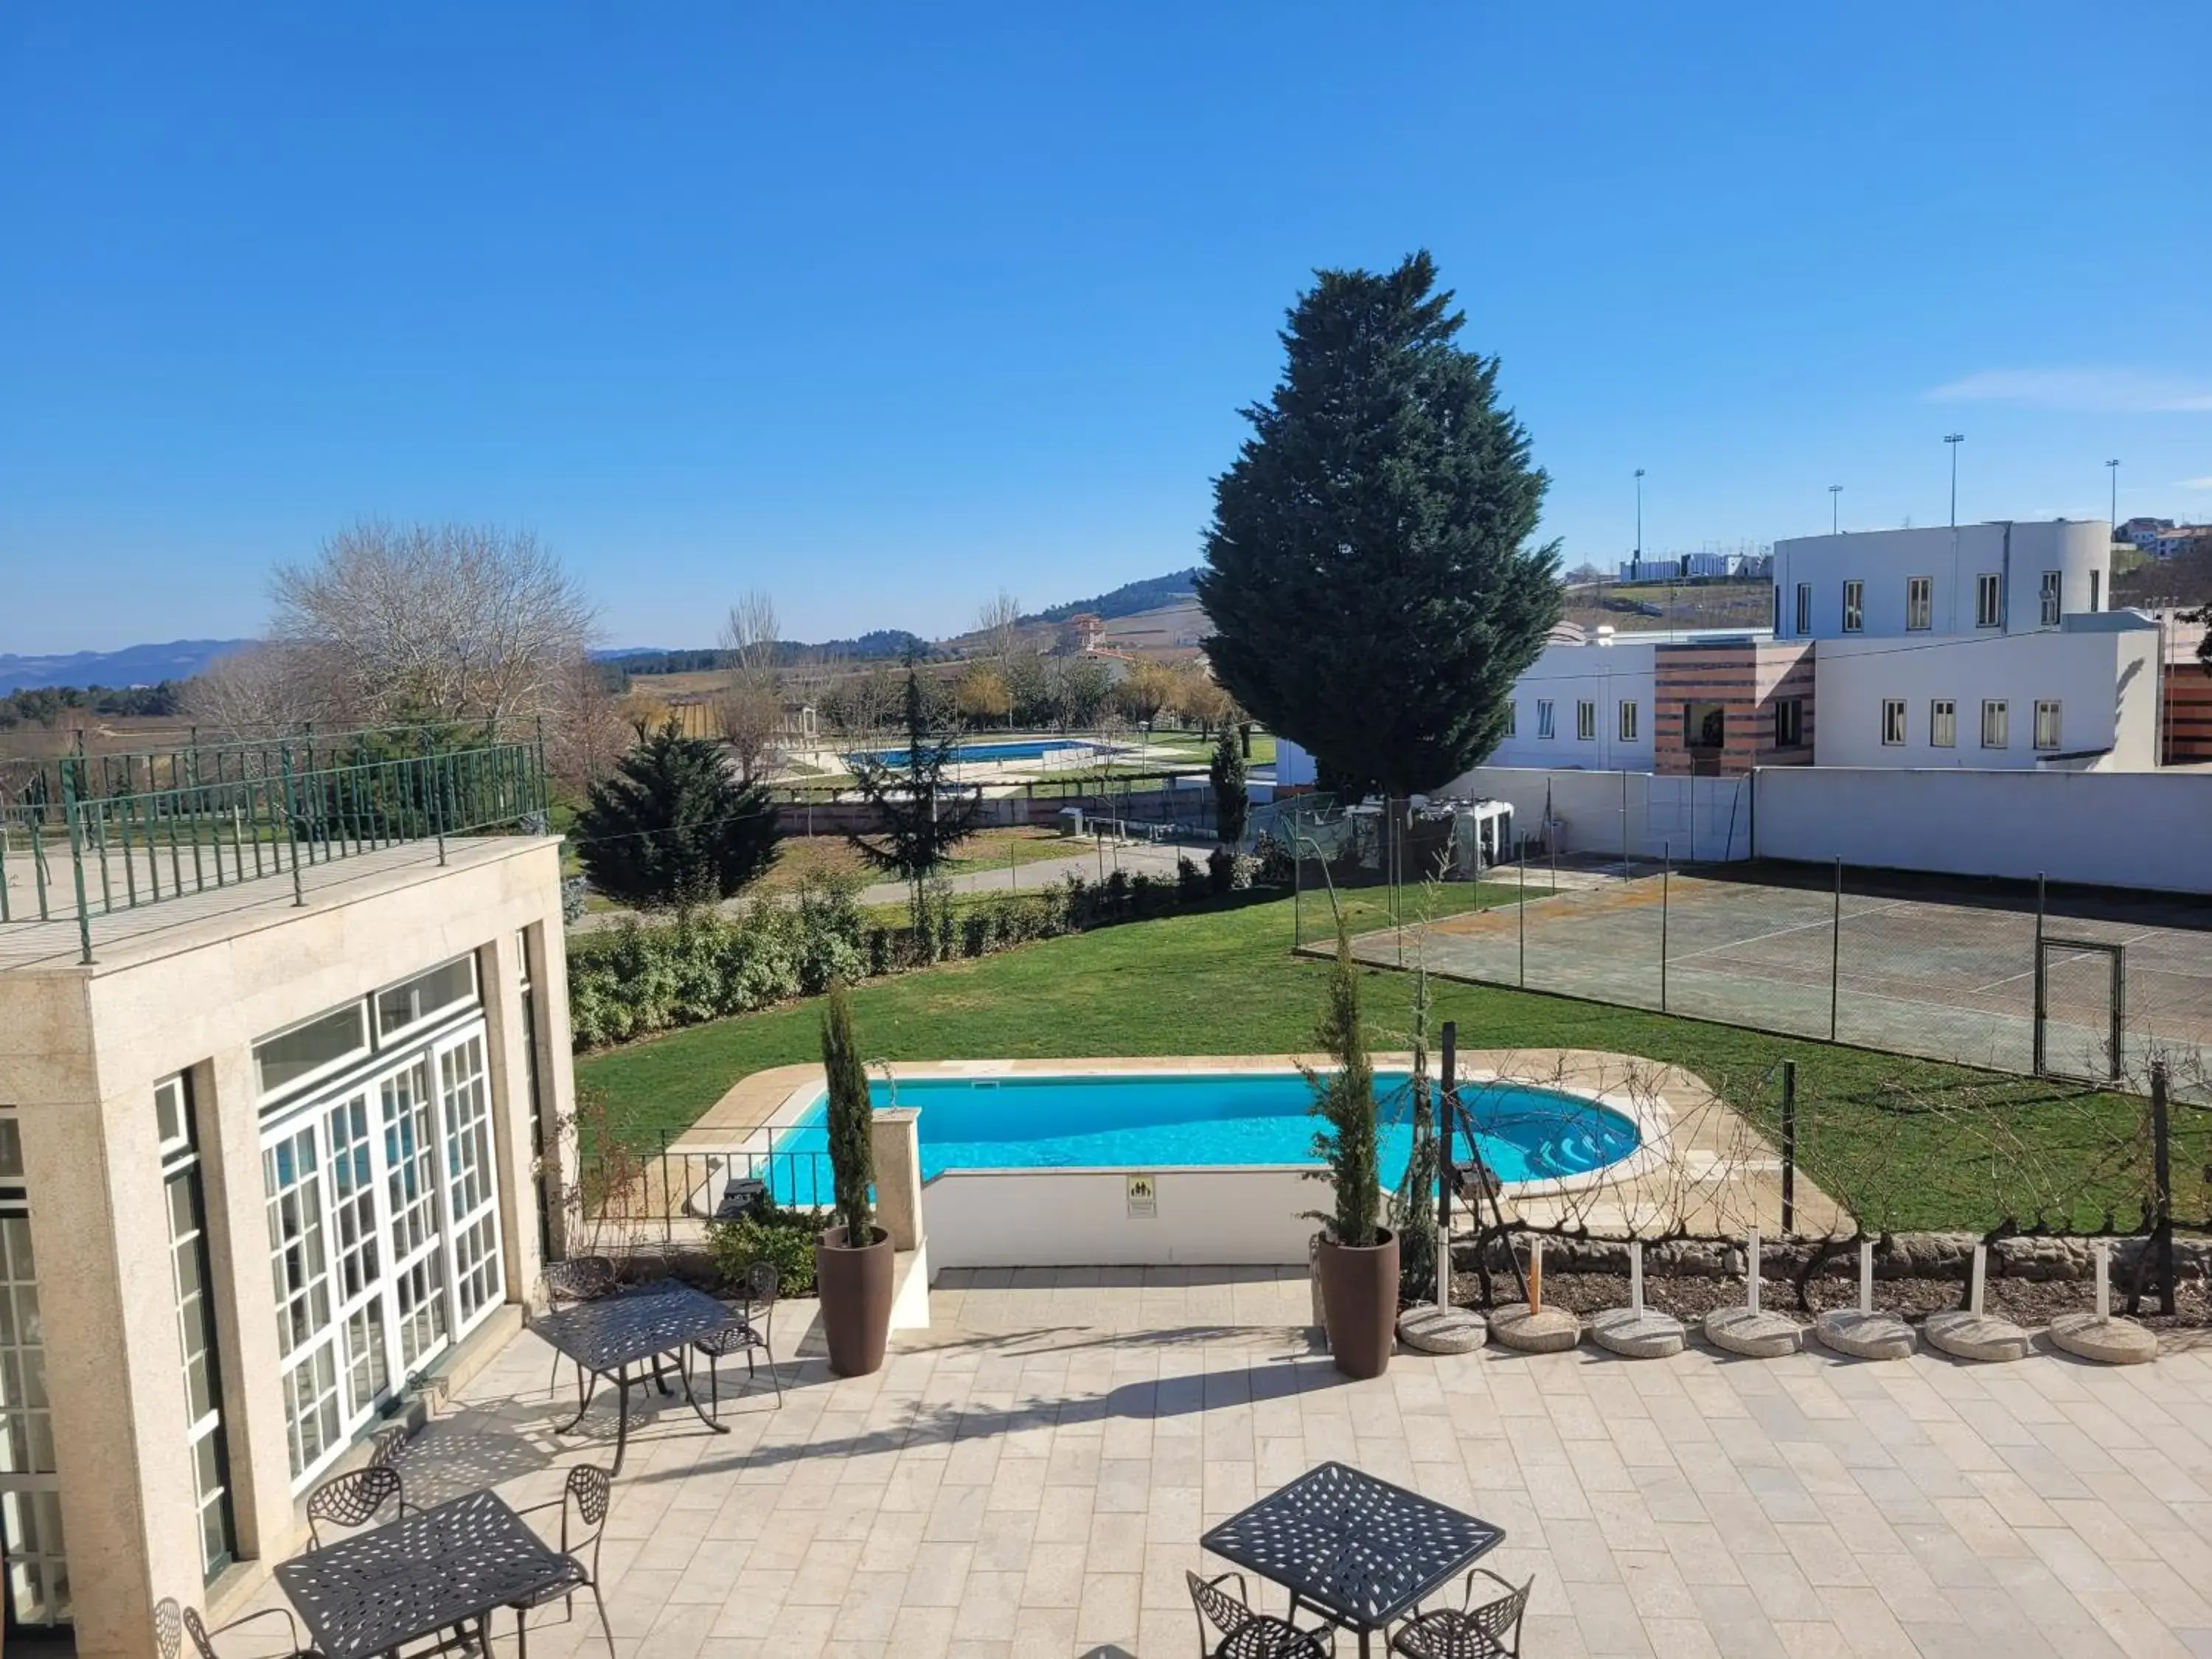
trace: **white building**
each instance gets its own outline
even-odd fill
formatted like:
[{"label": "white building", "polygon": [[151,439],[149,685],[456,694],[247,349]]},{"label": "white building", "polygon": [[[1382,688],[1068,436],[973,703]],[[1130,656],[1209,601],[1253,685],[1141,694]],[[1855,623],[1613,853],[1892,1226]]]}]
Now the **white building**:
[{"label": "white building", "polygon": [[1651,770],[1654,764],[1653,731],[1656,643],[1621,642],[1609,638],[1588,644],[1550,644],[1516,683],[1509,730],[1488,764],[1558,769]]},{"label": "white building", "polygon": [[1777,639],[1845,640],[1854,637],[1970,637],[2056,629],[2066,615],[2103,611],[2109,586],[2110,532],[2105,522],[2057,520],[1838,534],[1778,540],[1773,554],[1774,629]]}]

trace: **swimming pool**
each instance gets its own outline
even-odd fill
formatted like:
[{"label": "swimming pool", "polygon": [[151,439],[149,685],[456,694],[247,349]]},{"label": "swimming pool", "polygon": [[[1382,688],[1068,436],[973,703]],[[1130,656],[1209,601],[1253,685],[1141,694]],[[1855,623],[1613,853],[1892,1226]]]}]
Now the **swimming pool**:
[{"label": "swimming pool", "polygon": [[[1075,739],[1048,739],[957,744],[954,756],[955,763],[978,763],[1039,759],[1071,750],[1094,749],[1096,745]],[[902,747],[848,755],[848,759],[870,759],[891,767],[904,767],[908,763],[908,750]]]},{"label": "swimming pool", "polygon": [[[909,1079],[896,1085],[896,1104],[919,1109],[919,1147],[925,1181],[947,1170],[1094,1168],[1146,1170],[1183,1167],[1314,1164],[1313,1138],[1320,1121],[1310,1115],[1311,1089],[1295,1072],[1076,1074]],[[1488,1164],[1504,1182],[1545,1181],[1586,1174],[1631,1155],[1639,1146],[1638,1130],[1628,1116],[1580,1096],[1520,1085],[1486,1084],[1462,1092]],[[826,1161],[809,1155],[827,1151],[823,1102],[817,1095],[789,1125],[775,1128],[765,1176],[779,1201],[808,1203],[828,1181]],[[1376,1092],[1382,1124],[1378,1157],[1384,1184],[1395,1185],[1410,1154],[1412,1133],[1407,1073],[1377,1073]],[[879,1079],[870,1084],[873,1104],[893,1104],[893,1085]]]}]

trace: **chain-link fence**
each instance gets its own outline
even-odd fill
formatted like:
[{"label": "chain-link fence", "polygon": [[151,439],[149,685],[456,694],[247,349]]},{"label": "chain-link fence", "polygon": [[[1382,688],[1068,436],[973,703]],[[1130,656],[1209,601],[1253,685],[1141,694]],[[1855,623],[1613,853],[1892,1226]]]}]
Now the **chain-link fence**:
[{"label": "chain-link fence", "polygon": [[1553,825],[1502,823],[1477,803],[1370,804],[1348,809],[1319,798],[1282,810],[1268,830],[1291,851],[1297,948],[1331,950],[1340,922],[1359,959],[1463,978],[2016,1073],[2117,1082],[2159,1057],[2169,1061],[2179,1093],[2203,1098],[2212,1047],[2212,904],[2185,898],[1771,862],[1686,863],[1662,840],[1656,854],[1562,851]]}]

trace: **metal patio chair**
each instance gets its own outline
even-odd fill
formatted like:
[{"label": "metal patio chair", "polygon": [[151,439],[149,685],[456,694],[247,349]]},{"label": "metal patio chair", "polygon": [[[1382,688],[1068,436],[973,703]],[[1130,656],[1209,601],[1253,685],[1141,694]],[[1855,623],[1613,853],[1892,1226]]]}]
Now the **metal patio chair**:
[{"label": "metal patio chair", "polygon": [[173,1598],[164,1598],[155,1608],[155,1635],[161,1659],[178,1659],[181,1638],[190,1638],[197,1659],[225,1659],[211,1638],[274,1617],[282,1617],[287,1624],[289,1659],[320,1659],[315,1650],[301,1645],[298,1625],[289,1609],[274,1607],[209,1630],[196,1608],[180,1607]]},{"label": "metal patio chair", "polygon": [[711,1413],[719,1418],[719,1359],[726,1355],[743,1351],[747,1361],[749,1384],[755,1377],[755,1352],[763,1358],[775,1391],[778,1407],[782,1403],[780,1378],[771,1346],[773,1310],[780,1290],[780,1274],[774,1263],[757,1260],[746,1270],[745,1291],[731,1323],[694,1341],[695,1349],[709,1358]]},{"label": "metal patio chair", "polygon": [[[598,1300],[615,1292],[620,1279],[613,1261],[605,1255],[584,1255],[544,1264],[542,1280],[549,1311],[557,1310],[562,1305]],[[557,1383],[562,1355],[555,1352],[549,1382],[549,1395]]]},{"label": "metal patio chair", "polygon": [[[1534,1577],[1517,1588],[1497,1573],[1478,1566],[1468,1574],[1462,1610],[1443,1609],[1417,1615],[1399,1628],[1390,1643],[1391,1650],[1407,1659],[1518,1659],[1520,1631]],[[1477,1578],[1487,1578],[1507,1592],[1478,1606],[1474,1601]]]},{"label": "metal patio chair", "polygon": [[[1304,1630],[1286,1620],[1255,1612],[1250,1607],[1243,1575],[1231,1571],[1208,1580],[1187,1569],[1186,1578],[1198,1621],[1201,1654],[1211,1659],[1328,1659],[1334,1653],[1333,1632]],[[1233,1579],[1237,1586],[1234,1596],[1222,1587]]]},{"label": "metal patio chair", "polygon": [[526,1516],[557,1508],[562,1514],[558,1547],[568,1565],[563,1581],[518,1604],[518,1610],[537,1608],[561,1600],[572,1619],[574,1591],[581,1587],[592,1595],[611,1656],[615,1649],[599,1581],[599,1552],[611,1501],[612,1477],[606,1470],[593,1465],[579,1465],[568,1471],[562,1498],[517,1511]]},{"label": "metal patio chair", "polygon": [[404,1480],[398,1468],[386,1462],[374,1462],[361,1468],[342,1474],[323,1483],[312,1492],[305,1504],[313,1548],[322,1547],[321,1523],[352,1528],[371,1524],[387,1502],[396,1502],[398,1517],[415,1511],[404,1495]]}]

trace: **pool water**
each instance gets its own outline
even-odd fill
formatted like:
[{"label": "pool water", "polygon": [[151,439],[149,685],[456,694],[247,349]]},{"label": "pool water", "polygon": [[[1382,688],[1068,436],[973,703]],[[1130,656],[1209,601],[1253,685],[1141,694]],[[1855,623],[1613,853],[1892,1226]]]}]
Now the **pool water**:
[{"label": "pool water", "polygon": [[[974,763],[1042,759],[1044,756],[1073,750],[1087,750],[1096,746],[1077,739],[994,742],[957,744],[953,757],[955,763]],[[903,748],[867,751],[847,758],[866,758],[890,767],[904,767],[908,763],[908,751]]]},{"label": "pool water", "polygon": [[[1316,1164],[1311,1088],[1297,1074],[1184,1073],[913,1079],[896,1085],[896,1104],[920,1109],[920,1152],[925,1179],[947,1170],[1083,1167],[1145,1170],[1180,1165]],[[1629,1155],[1638,1145],[1638,1131],[1626,1116],[1577,1097],[1533,1087],[1487,1085],[1462,1093],[1487,1163],[1504,1182],[1540,1180],[1587,1173]],[[805,1194],[785,1193],[786,1184],[811,1185],[810,1153],[826,1151],[823,1102],[817,1100],[794,1125],[774,1131],[771,1184],[780,1200],[806,1201]],[[1405,1073],[1376,1074],[1382,1176],[1385,1186],[1395,1186],[1411,1152],[1410,1097]],[[880,1079],[870,1084],[873,1105],[892,1104],[891,1086]]]}]

